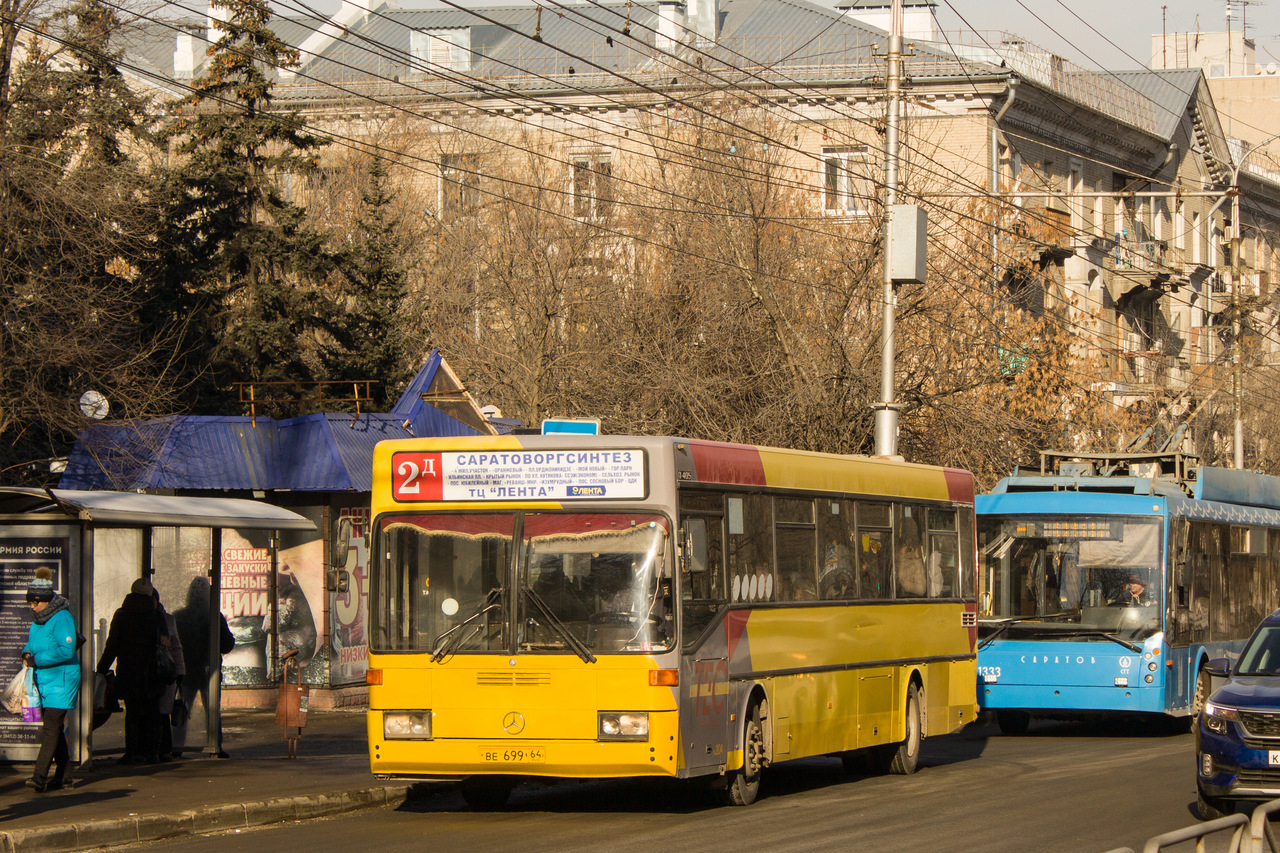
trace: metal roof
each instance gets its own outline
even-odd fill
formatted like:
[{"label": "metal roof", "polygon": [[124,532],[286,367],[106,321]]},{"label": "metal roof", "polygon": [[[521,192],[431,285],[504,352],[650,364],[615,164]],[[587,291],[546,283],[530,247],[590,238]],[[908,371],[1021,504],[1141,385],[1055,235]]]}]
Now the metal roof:
[{"label": "metal roof", "polygon": [[257,501],[229,498],[187,497],[107,491],[51,490],[47,491],[31,488],[0,487],[0,511],[6,514],[39,515],[57,514],[106,526],[146,527],[161,526],[283,530],[315,530],[315,524],[310,519],[288,510]]},{"label": "metal roof", "polygon": [[1171,140],[1180,122],[1186,117],[1190,101],[1194,98],[1202,76],[1202,70],[1198,68],[1152,71],[1129,71],[1113,72],[1110,76],[1151,104],[1151,129],[1160,139]]},{"label": "metal roof", "polygon": [[413,379],[391,413],[317,413],[284,420],[238,416],[175,416],[133,424],[96,425],[82,432],[70,456],[59,486],[73,489],[293,491],[370,491],[372,487],[372,456],[374,444],[384,439],[423,436],[462,436],[479,434],[477,430],[424,401],[421,393],[446,366],[436,351]]}]

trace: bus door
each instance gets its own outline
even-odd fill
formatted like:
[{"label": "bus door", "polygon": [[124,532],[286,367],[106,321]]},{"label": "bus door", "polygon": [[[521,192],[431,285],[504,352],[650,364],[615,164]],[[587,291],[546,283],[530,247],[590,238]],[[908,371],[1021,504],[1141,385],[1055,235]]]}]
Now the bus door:
[{"label": "bus door", "polygon": [[727,754],[729,685],[727,643],[723,623],[726,601],[725,597],[723,520],[719,515],[682,516],[680,533],[681,561],[682,653],[680,671],[680,731],[686,769],[690,771],[719,767],[725,763]]}]

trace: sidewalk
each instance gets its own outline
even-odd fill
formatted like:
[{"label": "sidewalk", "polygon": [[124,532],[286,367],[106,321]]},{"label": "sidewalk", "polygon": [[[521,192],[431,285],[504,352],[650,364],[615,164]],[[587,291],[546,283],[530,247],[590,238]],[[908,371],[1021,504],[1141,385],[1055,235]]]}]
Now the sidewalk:
[{"label": "sidewalk", "polygon": [[[410,785],[381,783],[369,773],[364,712],[310,711],[297,748],[298,758],[289,760],[282,728],[275,725],[275,710],[228,710],[223,715],[224,746],[232,758],[215,760],[188,751],[189,758],[155,765],[115,765],[123,744],[121,713],[95,732],[96,757],[90,769],[72,769],[73,788],[38,795],[23,785],[32,770],[29,764],[0,766],[0,853],[57,853],[325,815],[405,800]],[[193,722],[191,739],[204,742]]]}]

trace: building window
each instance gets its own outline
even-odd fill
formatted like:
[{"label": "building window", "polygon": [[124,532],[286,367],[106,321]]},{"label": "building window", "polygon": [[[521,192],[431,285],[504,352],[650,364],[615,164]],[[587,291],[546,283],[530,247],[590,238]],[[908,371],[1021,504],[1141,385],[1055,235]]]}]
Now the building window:
[{"label": "building window", "polygon": [[612,181],[612,165],[608,155],[577,157],[573,159],[572,170],[572,192],[575,216],[580,219],[600,220],[607,217],[611,209],[613,200]]},{"label": "building window", "polygon": [[868,216],[871,212],[871,202],[873,197],[869,154],[866,146],[843,146],[823,149],[824,175],[824,210],[831,215],[854,216]]},{"label": "building window", "polygon": [[1070,207],[1070,224],[1073,232],[1080,233],[1084,227],[1084,213],[1083,200],[1081,196],[1084,190],[1083,163],[1079,161],[1071,161],[1068,177],[1068,190],[1069,196],[1068,203]]},{"label": "building window", "polygon": [[449,154],[443,156],[440,163],[441,175],[440,187],[441,191],[440,208],[444,217],[448,219],[474,212],[479,207],[479,185],[478,154]]},{"label": "building window", "polygon": [[410,50],[412,58],[411,76],[434,76],[445,70],[465,72],[471,70],[471,40],[469,28],[410,30]]}]

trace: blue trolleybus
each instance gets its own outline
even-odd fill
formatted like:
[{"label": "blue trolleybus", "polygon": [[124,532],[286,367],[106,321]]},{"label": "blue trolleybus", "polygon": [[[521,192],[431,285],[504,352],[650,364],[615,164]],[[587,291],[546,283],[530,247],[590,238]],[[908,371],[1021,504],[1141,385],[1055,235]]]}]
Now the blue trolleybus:
[{"label": "blue trolleybus", "polygon": [[1183,454],[1076,454],[1044,452],[1039,473],[1022,471],[1000,481],[991,494],[977,496],[980,580],[978,690],[981,707],[993,710],[1004,733],[1022,733],[1033,717],[1074,718],[1097,713],[1148,713],[1182,716],[1198,713],[1210,693],[1210,678],[1203,668],[1208,659],[1236,656],[1258,622],[1280,604],[1280,478],[1243,471],[1196,465],[1196,458]]}]

